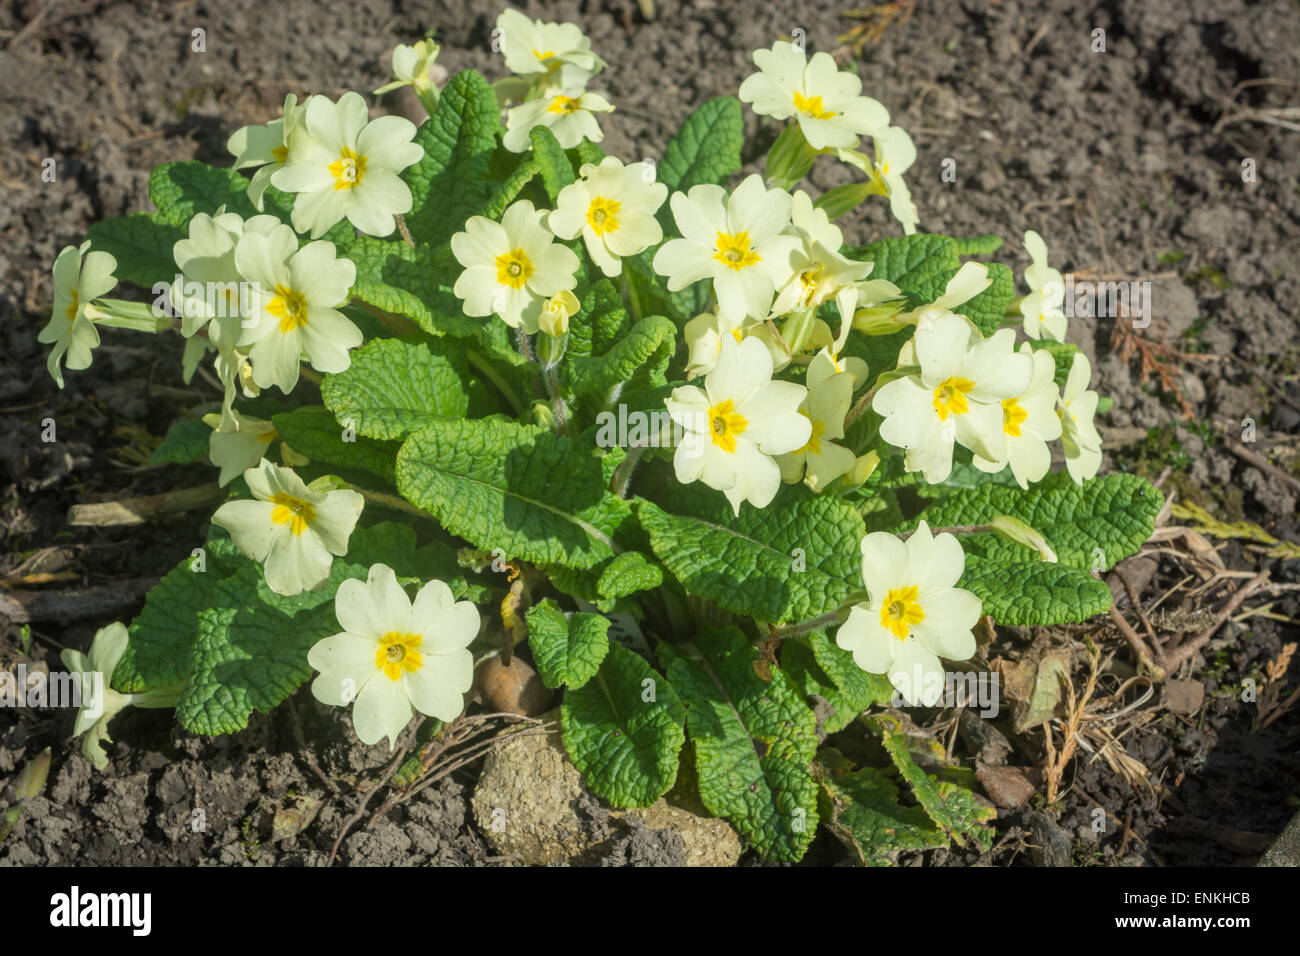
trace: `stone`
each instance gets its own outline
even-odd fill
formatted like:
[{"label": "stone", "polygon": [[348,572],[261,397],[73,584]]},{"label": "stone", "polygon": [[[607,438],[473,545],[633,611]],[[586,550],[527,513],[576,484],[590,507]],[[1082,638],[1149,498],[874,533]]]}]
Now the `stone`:
[{"label": "stone", "polygon": [[993,803],[1000,808],[1013,809],[1026,805],[1037,789],[1018,768],[993,766],[979,764],[976,770],[976,777]]},{"label": "stone", "polygon": [[1283,866],[1292,867],[1300,866],[1300,814],[1297,814],[1290,822],[1286,829],[1260,858],[1257,865],[1279,867]]},{"label": "stone", "polygon": [[524,716],[535,716],[549,710],[554,694],[545,686],[536,670],[516,654],[506,666],[499,657],[491,658],[480,667],[478,675],[479,688],[487,703],[493,710]]},{"label": "stone", "polygon": [[1185,680],[1168,680],[1164,686],[1164,706],[1171,712],[1176,714],[1189,715],[1196,713],[1202,705],[1205,697],[1205,686],[1201,681],[1193,679]]},{"label": "stone", "polygon": [[[677,790],[649,807],[609,810],[584,788],[579,771],[568,758],[558,733],[521,736],[489,752],[470,803],[475,823],[496,852],[524,865],[547,865],[596,862],[636,830],[667,831],[677,836],[684,848],[685,866],[733,866],[743,849],[738,835],[726,821],[707,816],[699,802]],[[557,712],[545,716],[558,720]]]}]

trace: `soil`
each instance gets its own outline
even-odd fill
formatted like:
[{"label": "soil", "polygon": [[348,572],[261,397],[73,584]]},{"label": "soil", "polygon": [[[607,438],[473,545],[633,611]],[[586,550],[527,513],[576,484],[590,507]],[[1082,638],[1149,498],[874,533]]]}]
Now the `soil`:
[{"label": "soil", "polygon": [[[610,67],[597,81],[619,110],[603,121],[606,151],[627,159],[657,156],[690,108],[735,88],[752,70],[750,52],[802,29],[809,51],[839,51],[919,146],[909,179],[925,231],[1005,237],[997,257],[1019,273],[1027,260],[1015,237],[1036,228],[1062,272],[1151,281],[1154,321],[1136,334],[1111,319],[1073,319],[1070,330],[1115,406],[1100,417],[1110,470],[1139,471],[1226,521],[1249,520],[1281,539],[1298,540],[1296,484],[1229,451],[1222,436],[1255,427],[1254,449],[1294,477],[1300,473],[1300,338],[1294,305],[1300,298],[1300,173],[1294,128],[1271,110],[1294,105],[1300,78],[1300,11],[1291,0],[920,1],[853,57],[840,48],[848,0],[779,4],[660,0],[649,23],[632,0],[547,3],[544,17],[579,22]],[[159,577],[204,539],[202,511],[131,529],[68,527],[70,505],[159,492],[211,480],[201,466],[142,468],[143,456],[184,406],[213,396],[179,393],[179,340],[108,333],[91,369],[67,374],[64,392],[50,382],[36,335],[48,312],[53,257],[98,219],[148,209],[147,174],[157,163],[192,158],[225,165],[225,138],[237,127],[275,117],[285,94],[368,92],[385,82],[390,48],[436,27],[445,68],[502,73],[489,41],[498,2],[83,3],[13,0],[0,7],[0,142],[0,575],[54,573],[51,589],[85,597],[65,618],[32,621],[29,648],[18,623],[0,618],[0,661],[56,662],[60,647],[85,648],[97,627],[135,614],[142,581]],[[73,717],[64,711],[0,710],[0,781],[47,746],[54,752],[48,785],[0,848],[0,863],[319,865],[350,810],[325,787],[296,744],[298,720],[321,771],[344,791],[379,774],[385,754],[358,744],[346,720],[304,694],[234,737],[198,738],[179,730],[166,713],[129,711],[115,723],[110,767],[95,773],[69,738]],[[993,853],[943,849],[904,857],[904,864],[1227,864],[1252,862],[1297,810],[1299,709],[1257,734],[1239,688],[1298,637],[1295,590],[1271,596],[1271,614],[1228,625],[1179,675],[1203,683],[1206,698],[1192,713],[1174,713],[1158,690],[1120,741],[1152,787],[1136,786],[1094,756],[1082,754],[1067,773],[1059,805],[1000,811]],[[343,841],[340,864],[483,864],[492,853],[467,810],[478,765],[470,765]],[[1101,623],[1071,632],[1023,634],[1002,629],[986,656],[1020,657],[1032,641],[1077,645],[1088,633],[1125,665],[1128,651]],[[1226,568],[1300,582],[1300,564],[1233,542],[1220,552]],[[846,217],[846,237],[859,244],[897,232],[881,202]],[[325,804],[299,833],[273,840],[271,820],[306,797]],[[1042,732],[1011,733],[1008,763],[1032,769],[1043,760]],[[1164,554],[1140,597],[1148,606],[1185,574],[1179,560]],[[755,169],[774,133],[746,110],[748,160]],[[631,832],[605,862],[646,862],[644,838]],[[844,171],[823,160],[811,175],[818,190],[844,182]],[[822,836],[807,862],[840,863],[844,850]],[[952,754],[972,766],[977,751],[961,739]],[[916,722],[935,728],[952,714],[920,714]],[[43,159],[55,159],[57,181],[41,180]],[[1099,801],[1109,821],[1100,834],[1091,827]],[[205,30],[206,52],[192,52],[192,30]],[[56,422],[57,442],[40,440],[47,418]]]}]

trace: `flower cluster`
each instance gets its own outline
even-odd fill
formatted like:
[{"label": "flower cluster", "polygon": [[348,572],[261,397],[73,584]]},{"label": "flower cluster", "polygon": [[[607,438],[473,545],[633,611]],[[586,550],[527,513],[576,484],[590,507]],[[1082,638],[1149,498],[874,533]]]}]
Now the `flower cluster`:
[{"label": "flower cluster", "polygon": [[[281,118],[235,132],[227,146],[250,181],[191,215],[170,251],[178,272],[162,285],[168,313],[108,298],[119,263],[106,250],[67,246],[54,263],[54,308],[42,332],[52,377],[89,366],[101,325],[181,333],[185,381],[210,357],[221,397],[201,410],[220,484],[233,490],[211,521],[263,574],[257,597],[277,610],[332,599],[339,631],[316,641],[308,654],[316,699],[352,710],[359,739],[393,746],[415,713],[456,721],[473,682],[478,609],[491,585],[467,583],[479,550],[512,539],[525,574],[613,606],[607,571],[645,536],[657,560],[644,576],[709,577],[694,566],[684,572],[651,524],[662,488],[724,511],[719,491],[753,545],[753,527],[779,527],[790,505],[840,526],[834,541],[861,537],[862,591],[813,623],[844,617],[834,639],[865,671],[885,675],[909,703],[934,704],[942,661],[971,658],[985,584],[971,575],[958,537],[901,512],[910,472],[937,486],[1008,471],[1022,490],[1047,477],[1057,440],[1069,475],[1080,484],[1096,475],[1102,457],[1089,360],[1068,343],[1063,281],[1037,232],[1025,233],[1027,294],[1013,303],[1009,276],[958,256],[987,243],[916,234],[919,217],[905,179],[917,149],[852,72],[786,41],[758,51],[738,98],[780,125],[764,172],[731,179],[699,162],[686,174],[602,153],[598,117],[614,107],[588,84],[606,67],[576,25],[535,21],[507,8],[491,37],[512,76],[494,84],[505,127],[481,76],[458,76],[444,98],[438,44],[427,38],[392,51],[393,79],[375,93],[410,87],[434,117],[421,133],[406,118],[371,115],[362,95],[287,97]],[[430,564],[360,521],[367,500],[443,526],[463,575],[431,580]],[[634,439],[610,454],[590,422],[633,395],[676,434],[670,456]],[[905,235],[866,250],[848,245],[837,219],[872,196],[883,196]],[[345,433],[296,450],[293,418],[327,410],[281,403],[263,391],[293,392],[306,377]],[[109,717],[126,705],[174,705],[175,687],[150,695],[109,694],[104,715],[77,720],[97,764]],[[68,665],[110,677],[128,642],[119,624]],[[816,159],[846,164],[855,181],[818,196],[799,186]],[[1014,515],[999,515],[977,531],[1000,531],[1055,562],[1050,542]],[[455,169],[421,147],[450,138],[474,155]],[[799,612],[766,604],[749,614],[764,627]],[[710,147],[738,170],[737,131]],[[378,539],[393,550],[392,565],[358,557]],[[354,462],[382,480],[374,489],[350,485]],[[372,352],[362,335],[380,322],[393,336]],[[924,246],[925,280],[898,262]],[[428,188],[408,226],[418,187],[441,175],[453,188]],[[598,473],[578,501],[548,501]],[[647,492],[627,486],[644,453]],[[571,550],[566,533],[606,550]],[[741,107],[729,101],[732,129],[741,129]]]}]

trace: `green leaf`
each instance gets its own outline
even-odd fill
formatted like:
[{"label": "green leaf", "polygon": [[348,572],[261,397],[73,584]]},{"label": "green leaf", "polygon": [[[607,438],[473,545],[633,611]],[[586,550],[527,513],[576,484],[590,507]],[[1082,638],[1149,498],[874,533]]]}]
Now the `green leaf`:
[{"label": "green leaf", "polygon": [[982,614],[990,615],[999,623],[1014,626],[1044,626],[1085,621],[1108,610],[1112,604],[1108,587],[1085,571],[1062,564],[996,561],[967,552],[964,572],[957,585],[976,594],[983,604]]},{"label": "green leaf", "polygon": [[831,734],[844,729],[862,712],[875,705],[888,703],[893,695],[892,687],[883,675],[868,674],[856,666],[850,653],[842,650],[823,632],[817,631],[804,638],[788,638],[781,647],[781,667],[806,697],[819,696],[830,706],[831,712],[825,715],[821,727],[824,733]]},{"label": "green leaf", "polygon": [[528,641],[545,686],[552,688],[565,684],[571,689],[581,688],[595,675],[609,650],[608,630],[610,621],[604,615],[574,612],[568,619],[554,601],[547,599],[529,610],[527,614]]},{"label": "green leaf", "polygon": [[857,665],[851,652],[839,647],[825,631],[815,631],[808,635],[808,641],[817,663],[831,680],[839,691],[843,701],[851,710],[850,719],[870,707],[889,703],[894,693],[893,687],[885,675],[867,673]]},{"label": "green leaf", "polygon": [[219,168],[195,161],[165,163],[154,169],[149,180],[150,199],[158,209],[157,220],[187,231],[191,219],[199,212],[214,216],[221,207],[248,218],[256,213],[246,195],[248,180],[237,171],[229,168]]},{"label": "green leaf", "polygon": [[150,455],[149,464],[158,465],[170,463],[185,464],[196,462],[208,457],[210,437],[213,430],[200,419],[183,419],[173,424],[163,439]]},{"label": "green leaf", "polygon": [[[884,747],[902,777],[912,788],[913,794],[928,816],[951,836],[959,840],[970,840],[986,851],[992,846],[993,829],[986,822],[996,817],[996,809],[978,797],[969,789],[926,773],[913,759],[911,747],[915,745],[904,733],[901,721],[887,714],[878,714],[867,718],[867,723],[881,736]],[[932,756],[942,759],[943,748],[930,740]]]},{"label": "green leaf", "polygon": [[536,159],[528,159],[521,163],[515,170],[493,193],[480,214],[492,220],[498,220],[523,189],[542,171]]},{"label": "green leaf", "polygon": [[708,100],[688,116],[680,129],[666,148],[657,170],[658,179],[673,191],[686,191],[698,184],[723,184],[729,176],[740,169],[744,126],[740,102],[732,96],[725,96]]},{"label": "green leaf", "polygon": [[958,254],[964,256],[981,256],[991,254],[999,249],[1003,241],[1001,237],[994,234],[954,239]]},{"label": "green leaf", "polygon": [[841,499],[787,486],[766,509],[744,506],[737,518],[721,493],[714,493],[682,514],[673,514],[644,499],[638,503],[638,514],[656,556],[689,592],[709,599],[728,610],[774,623],[810,619],[835,608],[853,591],[861,588],[860,542],[864,534],[863,522],[851,505]]},{"label": "green leaf", "polygon": [[855,855],[860,866],[894,866],[898,851],[941,847],[949,844],[946,835],[932,823],[921,807],[904,807],[900,804],[898,787],[879,768],[867,767],[856,772],[823,781],[824,795],[823,819],[827,826]]},{"label": "green leaf", "polygon": [[435,420],[466,417],[473,392],[481,402],[487,399],[482,383],[472,377],[459,344],[444,339],[429,344],[390,339],[376,339],[353,352],[348,370],[326,376],[321,387],[322,399],[340,423],[352,422],[357,434],[379,439],[402,439]]},{"label": "green leaf", "polygon": [[407,525],[384,521],[365,528],[357,528],[348,541],[347,562],[367,568],[378,563],[387,564],[401,579],[414,579],[422,584],[435,579],[445,582],[457,599],[479,600],[486,589],[477,579],[471,580],[458,563],[455,549],[444,541],[438,540],[419,546],[416,531]]},{"label": "green leaf", "polygon": [[392,447],[364,437],[351,436],[330,411],[322,406],[305,406],[272,416],[272,423],[281,439],[295,451],[315,462],[323,462],[338,470],[341,477],[347,478],[360,472],[381,477],[391,484],[394,477],[393,454]]},{"label": "green leaf", "polygon": [[910,236],[888,238],[864,247],[847,247],[841,251],[845,256],[861,261],[870,261],[874,263],[870,278],[888,280],[900,288],[907,296],[911,309],[933,301],[943,294],[947,281],[961,267],[956,242],[948,236],[918,233]]},{"label": "green leaf", "polygon": [[490,173],[490,164],[500,130],[499,109],[495,93],[485,79],[475,71],[467,70],[457,74],[442,90],[435,113],[418,129],[415,142],[426,150],[422,160],[401,174],[413,193],[413,210],[406,218],[408,229],[418,243],[437,244],[463,228],[467,218],[483,211],[493,196],[494,188]]},{"label": "green leaf", "polygon": [[397,488],[409,500],[433,513],[447,530],[486,550],[502,548],[508,558],[585,568],[615,555],[614,534],[630,516],[629,504],[607,492],[597,451],[579,446],[570,439],[533,426],[491,419],[436,422],[408,438],[397,455]]},{"label": "green leaf", "polygon": [[[1151,534],[1164,498],[1147,480],[1132,474],[1113,474],[1076,484],[1066,472],[1057,472],[1027,489],[994,483],[958,490],[927,507],[921,516],[933,527],[987,523],[999,515],[1014,516],[1042,533],[1055,552],[1061,564],[1086,570],[1107,571],[1122,559],[1136,553]],[[987,559],[1006,562],[1039,561],[1035,551],[991,533],[962,536],[963,549]]]},{"label": "green leaf", "polygon": [[618,290],[608,278],[601,278],[583,291],[580,297],[580,309],[572,318],[570,324],[570,336],[566,354],[571,357],[583,357],[593,355],[601,355],[626,334],[630,323],[622,298]]},{"label": "green leaf", "polygon": [[608,598],[623,597],[639,591],[651,590],[661,585],[663,581],[662,569],[639,552],[629,551],[615,557],[600,575],[597,585],[597,589],[601,596]]},{"label": "green leaf", "polygon": [[576,181],[576,175],[568,157],[549,128],[542,126],[536,126],[530,132],[534,158],[539,167],[546,191],[552,203],[556,201],[559,193],[562,189]]},{"label": "green leaf", "polygon": [[606,155],[602,147],[584,138],[574,150],[577,156],[579,165],[584,165],[588,164],[599,165]]},{"label": "green leaf", "polygon": [[672,686],[636,654],[612,643],[596,675],[581,688],[566,691],[561,710],[563,740],[568,754],[585,777],[588,789],[614,806],[648,806],[669,790],[676,779],[680,751],[684,740],[684,708]]},{"label": "green leaf", "polygon": [[992,282],[988,287],[962,305],[956,307],[954,311],[971,319],[985,336],[992,335],[1004,321],[1006,310],[1015,297],[1014,278],[1011,272],[1005,265],[996,262],[988,264],[988,274]]},{"label": "green leaf", "polygon": [[286,699],[315,673],[306,660],[309,649],[318,641],[339,631],[332,597],[344,579],[365,577],[365,568],[336,561],[324,587],[288,598],[272,593],[262,579],[260,567],[246,560],[237,574],[223,583],[236,599],[200,609],[189,674],[176,707],[177,719],[185,729],[202,734],[234,733],[244,728],[253,710],[266,713]]},{"label": "green leaf", "polygon": [[513,348],[506,325],[493,317],[473,318],[464,315],[460,301],[449,288],[439,284],[439,276],[459,274],[460,268],[445,245],[437,248],[423,245],[412,247],[401,241],[390,241],[359,236],[346,247],[346,256],[356,264],[357,276],[351,293],[354,298],[384,312],[406,317],[432,336],[453,336],[470,339],[498,360],[517,365],[527,361]]},{"label": "green leaf", "polygon": [[650,316],[636,323],[625,337],[600,357],[577,357],[565,365],[566,384],[577,396],[603,392],[632,378],[642,366],[647,366],[647,377],[652,385],[662,383],[662,373],[676,348],[676,326],[669,320],[661,316]]},{"label": "green leaf", "polygon": [[265,584],[260,566],[243,555],[229,538],[215,533],[205,544],[202,565],[188,557],[164,577],[146,598],[145,608],[130,626],[130,644],[114,672],[114,685],[123,692],[131,693],[184,682],[176,713],[181,724],[193,733],[234,733],[244,728],[253,709],[268,712],[313,675],[305,656],[315,642],[338,631],[332,596],[343,579],[365,576],[365,568],[335,561],[328,579],[319,589],[290,597],[274,594]]},{"label": "green leaf", "polygon": [[667,659],[668,677],[686,704],[688,729],[694,746],[701,801],[710,812],[729,820],[765,859],[795,862],[803,856],[811,842],[818,822],[817,789],[808,767],[817,747],[815,718],[795,686],[780,670],[773,670],[771,682],[761,681],[753,666],[760,657],[737,628],[701,631],[691,645],[661,645],[661,652]]},{"label": "green leaf", "polygon": [[107,219],[91,224],[87,231],[93,249],[110,253],[117,261],[115,276],[119,279],[150,290],[158,282],[170,283],[178,271],[173,255],[174,244],[185,237],[184,232],[155,213],[140,213],[124,217]]},{"label": "green leaf", "polygon": [[247,561],[229,539],[224,537],[211,537],[203,547],[202,564],[187,556],[146,595],[145,607],[129,627],[130,642],[113,675],[113,686],[124,693],[133,693],[180,682],[188,673],[191,650],[197,630],[197,616],[202,609],[226,605],[237,606],[248,597],[239,591],[240,586],[255,587],[255,579],[232,581]]}]

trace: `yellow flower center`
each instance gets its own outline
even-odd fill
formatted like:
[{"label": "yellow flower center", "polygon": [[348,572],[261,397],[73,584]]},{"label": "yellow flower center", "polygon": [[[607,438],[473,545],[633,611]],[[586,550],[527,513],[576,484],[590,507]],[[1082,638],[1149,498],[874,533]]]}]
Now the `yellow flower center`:
[{"label": "yellow flower center", "polygon": [[587,222],[598,236],[617,231],[620,226],[616,215],[621,207],[621,203],[615,200],[597,196],[591,201],[587,214]]},{"label": "yellow flower center", "polygon": [[280,320],[280,331],[285,334],[307,324],[308,310],[306,300],[302,294],[284,286],[276,285],[275,296],[267,307],[269,313]]},{"label": "yellow flower center", "polygon": [[796,109],[801,113],[815,119],[824,120],[832,119],[838,114],[832,111],[823,110],[823,102],[820,96],[805,97],[800,91],[794,91],[793,96],[793,102]]},{"label": "yellow flower center", "polygon": [[550,50],[540,51],[533,49],[532,52],[535,57],[540,61],[544,61],[554,56],[554,52]]},{"label": "yellow flower center", "polygon": [[274,525],[289,523],[292,533],[296,536],[301,535],[316,518],[314,508],[307,502],[294,496],[281,493],[272,496],[270,500],[275,506],[271,515]]},{"label": "yellow flower center", "polygon": [[825,424],[819,420],[813,420],[806,412],[800,411],[800,414],[809,419],[811,426],[811,430],[809,439],[805,445],[798,451],[813,455],[820,455],[820,441],[825,431]]},{"label": "yellow flower center", "polygon": [[732,234],[718,232],[715,244],[716,250],[713,258],[736,272],[761,262],[761,257],[750,248],[750,241],[747,230]]},{"label": "yellow flower center", "polygon": [[287,158],[288,152],[288,147],[283,145],[272,148],[272,155],[276,163],[280,164],[284,164]]},{"label": "yellow flower center", "polygon": [[918,586],[890,589],[881,608],[881,625],[901,640],[905,640],[909,634],[912,627],[924,621],[925,614],[918,601]]},{"label": "yellow flower center", "polygon": [[366,157],[358,155],[349,148],[344,147],[339,159],[328,165],[328,169],[335,179],[334,190],[350,189],[358,185],[364,176],[366,165]]},{"label": "yellow flower center", "polygon": [[1027,418],[1027,412],[1020,406],[1015,398],[1009,398],[1002,401],[1003,417],[1003,429],[1005,433],[1014,437],[1021,437],[1021,426]]},{"label": "yellow flower center", "polygon": [[548,112],[560,114],[572,113],[580,109],[579,99],[565,96],[561,94],[555,96],[547,108]]},{"label": "yellow flower center", "polygon": [[422,667],[423,659],[418,649],[422,641],[422,635],[389,631],[381,637],[375,660],[376,667],[391,681],[397,681],[404,671],[413,672]]},{"label": "yellow flower center", "polygon": [[534,267],[522,248],[517,248],[496,258],[497,274],[498,283],[517,290],[523,287],[534,272]]},{"label": "yellow flower center", "polygon": [[941,421],[946,421],[950,414],[966,414],[969,410],[969,406],[965,396],[976,386],[970,380],[958,377],[951,377],[942,383],[933,393],[933,406]]},{"label": "yellow flower center", "polygon": [[79,292],[74,289],[71,293],[71,300],[66,312],[69,322],[75,322],[79,308]]},{"label": "yellow flower center", "polygon": [[746,419],[735,412],[733,400],[728,399],[714,405],[708,412],[712,443],[727,453],[734,453],[736,446],[736,436],[744,432],[748,424]]}]

